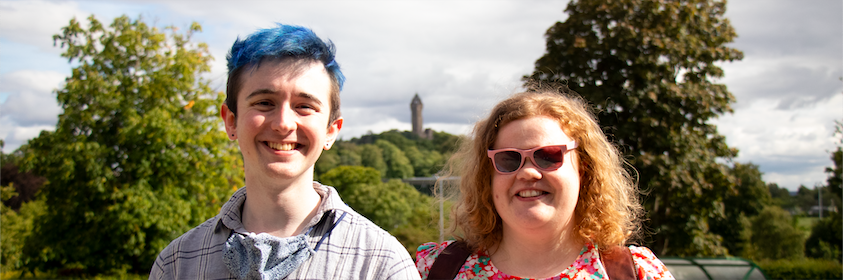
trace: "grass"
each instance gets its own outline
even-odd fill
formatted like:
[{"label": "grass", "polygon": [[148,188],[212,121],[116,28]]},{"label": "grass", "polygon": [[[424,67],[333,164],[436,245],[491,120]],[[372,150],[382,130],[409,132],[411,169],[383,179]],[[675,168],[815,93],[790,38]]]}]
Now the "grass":
[{"label": "grass", "polygon": [[52,273],[40,272],[38,270],[34,276],[32,273],[28,273],[22,278],[20,278],[22,272],[18,271],[5,271],[0,274],[0,279],[6,280],[7,279],[85,279],[104,280],[108,279],[133,280],[144,280],[148,279],[149,275],[137,275],[133,274],[117,275],[104,275],[92,277],[85,278],[81,278],[77,276],[66,276],[68,277],[60,276]]}]

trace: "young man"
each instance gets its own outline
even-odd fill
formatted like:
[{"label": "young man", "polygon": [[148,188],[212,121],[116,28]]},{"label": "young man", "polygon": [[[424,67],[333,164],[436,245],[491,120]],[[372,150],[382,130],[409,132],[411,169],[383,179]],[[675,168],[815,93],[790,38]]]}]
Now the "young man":
[{"label": "young man", "polygon": [[160,253],[151,271],[150,279],[417,279],[419,275],[407,251],[396,239],[344,204],[334,188],[313,181],[314,165],[323,150],[330,149],[344,123],[339,111],[339,94],[344,82],[344,77],[334,59],[333,43],[324,42],[309,29],[279,24],[276,28],[260,30],[243,40],[237,39],[227,56],[229,73],[226,102],[220,107],[229,139],[238,141],[244,162],[246,187],[239,189],[221,209],[219,214],[176,239]]}]

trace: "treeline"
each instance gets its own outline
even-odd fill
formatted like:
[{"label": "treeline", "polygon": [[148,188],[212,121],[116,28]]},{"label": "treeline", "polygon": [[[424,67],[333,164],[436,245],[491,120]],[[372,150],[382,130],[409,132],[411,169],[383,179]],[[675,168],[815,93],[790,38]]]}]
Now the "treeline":
[{"label": "treeline", "polygon": [[[55,94],[63,111],[53,132],[46,131],[2,159],[2,251],[0,272],[45,272],[76,277],[148,273],[156,254],[172,240],[213,215],[236,189],[244,186],[243,163],[235,144],[224,137],[216,111],[225,94],[213,91],[201,76],[210,70],[207,45],[190,41],[191,35],[202,28],[196,23],[181,34],[177,28],[158,29],[124,16],[107,26],[90,16],[86,25],[74,20],[53,38],[64,50],[62,56],[73,62],[72,74]],[[625,154],[636,174],[647,215],[644,243],[661,256],[744,256],[754,260],[819,258],[841,263],[841,211],[818,218],[808,217],[814,193],[805,187],[792,198],[764,182],[757,164],[732,162],[739,151],[730,147],[709,120],[731,109],[733,98],[726,88],[707,79],[723,76],[716,63],[741,58],[739,51],[723,47],[736,35],[725,19],[724,10],[708,1],[672,2],[648,2],[652,9],[626,9],[636,3],[626,0],[597,4],[585,1],[570,1],[568,21],[556,23],[548,31],[548,51],[537,63],[532,80],[552,82],[562,79],[596,107],[599,123]],[[331,150],[325,151],[315,166],[316,180],[335,187],[350,206],[399,238],[411,252],[421,243],[438,239],[435,223],[440,213],[433,200],[400,179],[435,176],[452,154],[461,137],[437,131],[432,139],[421,139],[410,133],[395,130],[337,142]],[[840,207],[843,149],[834,151],[822,195]],[[691,43],[712,40],[708,49]],[[673,19],[680,12],[690,16]],[[689,19],[705,19],[703,25]]]},{"label": "treeline", "polygon": [[[722,218],[712,219],[708,224],[710,234],[716,234],[717,244],[712,244],[712,249],[722,245],[723,250],[711,256],[739,256],[761,262],[779,261],[783,260],[800,261],[810,258],[828,260],[840,264],[843,259],[841,248],[843,241],[843,221],[840,209],[832,206],[841,204],[841,185],[832,185],[840,176],[840,162],[836,161],[828,170],[837,170],[837,174],[830,171],[827,184],[812,190],[802,186],[793,196],[787,189],[781,188],[776,184],[767,184],[761,180],[761,173],[756,165],[736,163],[731,171],[736,181],[736,192],[732,193],[722,202]],[[819,191],[823,193],[823,219],[818,218]],[[842,153],[839,149],[831,156]]]},{"label": "treeline", "polygon": [[433,131],[433,139],[426,139],[407,131],[390,130],[379,134],[369,134],[349,140],[339,140],[329,151],[324,151],[314,167],[317,180],[328,171],[339,166],[361,166],[370,167],[378,171],[383,179],[392,178],[429,177],[440,171],[457,147],[460,137],[444,132]]}]

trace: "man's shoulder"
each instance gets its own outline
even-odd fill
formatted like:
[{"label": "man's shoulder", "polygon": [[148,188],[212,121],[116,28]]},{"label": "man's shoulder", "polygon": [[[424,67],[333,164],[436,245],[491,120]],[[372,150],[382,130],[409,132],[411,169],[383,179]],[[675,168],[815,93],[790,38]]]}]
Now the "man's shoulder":
[{"label": "man's shoulder", "polygon": [[[353,275],[352,278],[369,279],[418,279],[418,273],[406,249],[395,237],[363,216],[355,212],[350,209],[336,210],[333,214],[336,225],[326,241],[317,251],[313,261],[309,266],[318,267],[334,267],[340,270],[331,273],[339,273],[345,275]],[[325,274],[323,278],[331,278]]]},{"label": "man's shoulder", "polygon": [[199,257],[204,254],[208,254],[221,251],[223,244],[216,244],[213,242],[213,236],[220,219],[216,216],[209,219],[173,240],[161,251],[155,265],[169,265],[179,258],[194,258]]},{"label": "man's shoulder", "polygon": [[[179,277],[193,273],[199,273],[197,269],[190,269],[205,266],[213,266],[214,260],[222,258],[213,257],[223,253],[225,238],[223,237],[225,233],[219,232],[228,229],[220,225],[219,218],[220,217],[216,216],[209,219],[173,240],[161,251],[156,259],[151,272],[150,279],[165,279],[175,277],[177,274]],[[152,277],[154,276],[164,276],[162,277]]]}]

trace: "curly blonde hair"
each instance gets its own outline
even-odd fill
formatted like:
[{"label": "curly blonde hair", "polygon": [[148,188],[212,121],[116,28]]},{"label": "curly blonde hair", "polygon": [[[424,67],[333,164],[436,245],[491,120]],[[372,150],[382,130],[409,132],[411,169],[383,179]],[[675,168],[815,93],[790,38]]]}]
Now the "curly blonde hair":
[{"label": "curly blonde hair", "polygon": [[[471,137],[462,143],[460,150],[449,161],[443,177],[454,175],[460,176],[459,183],[451,187],[459,189],[459,197],[451,210],[451,233],[465,241],[474,249],[489,250],[502,240],[502,221],[494,206],[491,187],[491,180],[494,169],[486,151],[494,145],[499,128],[513,121],[534,116],[546,116],[557,119],[564,132],[577,142],[577,161],[581,182],[575,213],[578,235],[585,240],[590,240],[603,250],[623,245],[636,236],[643,211],[638,199],[638,193],[632,178],[624,167],[625,162],[616,147],[609,142],[599,126],[587,103],[565,87],[551,89],[533,90],[516,94],[497,104],[487,118],[478,122],[475,126]],[[448,185],[439,183],[437,192]]]}]

